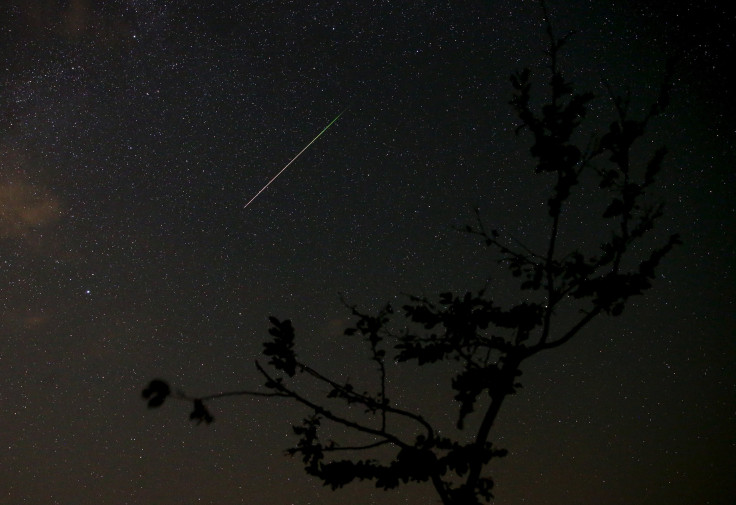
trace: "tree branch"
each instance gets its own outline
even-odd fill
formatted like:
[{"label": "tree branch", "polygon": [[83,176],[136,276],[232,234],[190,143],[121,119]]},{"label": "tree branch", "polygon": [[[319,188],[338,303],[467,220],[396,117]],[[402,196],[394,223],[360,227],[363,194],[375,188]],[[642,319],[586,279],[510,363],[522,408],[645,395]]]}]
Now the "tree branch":
[{"label": "tree branch", "polygon": [[478,483],[483,465],[483,460],[479,457],[482,453],[482,449],[489,437],[491,429],[499,412],[504,400],[513,389],[513,385],[520,363],[528,354],[523,354],[509,353],[506,357],[499,377],[509,384],[502,383],[496,390],[496,394],[490,393],[491,402],[478,429],[474,443],[476,454],[469,462],[469,471],[468,476],[464,485],[468,492],[473,492]]},{"label": "tree branch", "polygon": [[219,398],[235,396],[247,396],[270,397],[287,397],[288,395],[281,393],[272,393],[251,391],[245,390],[237,391],[223,392],[200,397],[196,398],[182,397],[188,400],[193,400],[198,399],[202,401],[210,400]]},{"label": "tree branch", "polygon": [[321,449],[325,452],[350,451],[355,451],[366,450],[374,448],[391,443],[389,440],[385,439],[374,443],[361,446],[326,446]]},{"label": "tree branch", "polygon": [[597,305],[572,327],[561,337],[559,339],[547,342],[541,342],[536,345],[529,347],[526,354],[530,356],[544,350],[546,350],[561,346],[567,342],[603,310],[603,306]]},{"label": "tree branch", "polygon": [[403,448],[411,447],[411,445],[403,441],[398,437],[383,430],[378,430],[341,417],[334,414],[325,408],[315,403],[283,385],[281,381],[275,379],[270,376],[257,361],[255,363],[258,370],[267,380],[267,386],[274,388],[313,410],[317,413],[334,422],[355,430],[361,432],[366,433],[383,438],[397,446]]},{"label": "tree branch", "polygon": [[[328,384],[335,389],[340,391],[346,398],[350,398],[357,403],[363,404],[372,410],[387,412],[412,419],[422,425],[427,431],[427,438],[434,438],[434,431],[430,424],[421,416],[404,410],[393,407],[384,402],[379,402],[373,398],[348,389],[325,376],[308,366],[302,365],[303,369],[312,376]],[[382,429],[385,430],[385,420],[382,420]]]}]

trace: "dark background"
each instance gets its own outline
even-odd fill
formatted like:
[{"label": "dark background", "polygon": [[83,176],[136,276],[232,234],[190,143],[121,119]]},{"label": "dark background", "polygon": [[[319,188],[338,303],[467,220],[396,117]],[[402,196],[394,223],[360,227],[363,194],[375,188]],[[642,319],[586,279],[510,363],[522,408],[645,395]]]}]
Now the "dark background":
[{"label": "dark background", "polygon": [[[334,493],[303,474],[300,462],[282,453],[294,440],[290,426],[306,413],[285,402],[250,399],[227,400],[211,405],[217,421],[208,428],[187,423],[188,405],[173,403],[156,412],[146,410],[139,393],[148,380],[161,375],[193,395],[262,384],[252,365],[267,337],[268,315],[294,319],[302,356],[342,379],[360,377],[368,364],[340,331],[349,317],[337,294],[369,311],[390,300],[400,306],[402,293],[428,294],[482,287],[490,275],[499,277],[497,296],[505,296],[502,273],[477,241],[453,228],[471,222],[475,204],[491,226],[535,245],[545,216],[545,181],[531,176],[527,138],[513,136],[517,121],[508,105],[510,72],[529,65],[542,83],[546,39],[540,6],[534,1],[440,2],[216,2],[49,0],[2,3],[0,23],[0,504],[104,504],[431,504],[434,490],[422,485],[384,494],[365,483]],[[508,402],[497,423],[496,440],[511,453],[494,466],[497,504],[730,504],[736,494],[734,324],[734,80],[727,78],[734,53],[734,16],[717,2],[679,7],[666,1],[549,2],[557,32],[577,31],[562,62],[569,78],[600,95],[591,112],[591,127],[603,127],[612,116],[603,81],[632,92],[634,109],[655,97],[667,56],[679,56],[671,109],[651,125],[648,149],[666,143],[671,153],[656,196],[667,200],[666,214],[653,234],[659,239],[680,231],[685,242],[663,262],[652,292],[633,301],[620,318],[599,321],[568,345],[528,363],[522,392]],[[429,417],[450,427],[455,415],[432,402],[447,384],[441,367],[421,372],[393,370],[390,397],[411,407],[430,406]],[[592,246],[596,238],[583,216],[597,212],[588,193],[564,225],[567,248]],[[346,106],[349,110],[246,210],[243,205]]]}]

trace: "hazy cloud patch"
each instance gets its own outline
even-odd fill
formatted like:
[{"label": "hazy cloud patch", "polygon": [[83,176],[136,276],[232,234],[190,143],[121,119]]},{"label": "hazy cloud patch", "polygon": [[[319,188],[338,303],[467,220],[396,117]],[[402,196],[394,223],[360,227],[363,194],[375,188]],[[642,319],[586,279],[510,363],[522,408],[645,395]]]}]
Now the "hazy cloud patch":
[{"label": "hazy cloud patch", "polygon": [[61,216],[62,212],[58,200],[46,190],[30,183],[23,181],[0,181],[0,238],[22,237],[41,229],[57,221]]}]

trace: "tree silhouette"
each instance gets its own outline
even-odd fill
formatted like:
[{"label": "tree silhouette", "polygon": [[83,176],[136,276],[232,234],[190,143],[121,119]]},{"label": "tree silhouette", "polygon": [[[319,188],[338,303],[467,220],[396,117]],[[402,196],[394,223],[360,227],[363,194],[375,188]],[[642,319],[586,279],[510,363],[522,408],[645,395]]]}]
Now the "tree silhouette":
[{"label": "tree silhouette", "polygon": [[[477,223],[465,228],[496,253],[518,285],[523,301],[510,307],[490,298],[486,288],[469,293],[442,293],[435,299],[410,296],[399,311],[388,305],[373,315],[347,304],[356,324],[344,330],[344,335],[364,341],[378,376],[376,392],[361,392],[354,383],[334,380],[303,361],[294,350],[295,331],[290,321],[270,317],[272,340],[263,345],[268,364],[255,363],[265,382],[265,391],[237,391],[196,398],[172,392],[166,382],[155,380],[142,392],[150,407],[159,407],[169,396],[193,402],[192,421],[210,423],[213,419],[206,406],[209,400],[224,396],[251,395],[287,397],[307,407],[313,414],[293,429],[300,439],[287,453],[300,456],[307,472],[335,489],[357,480],[372,480],[378,488],[391,489],[408,482],[430,482],[444,505],[470,505],[491,502],[494,481],[484,470],[488,462],[507,453],[491,444],[491,430],[505,399],[519,390],[522,363],[536,354],[558,348],[578,335],[598,315],[619,316],[629,298],[649,290],[660,260],[680,241],[676,234],[657,247],[646,247],[653,241],[644,239],[662,213],[662,204],[648,205],[643,200],[663,164],[665,149],[656,150],[643,165],[634,163],[631,153],[636,142],[642,138],[650,120],[661,113],[668,100],[668,76],[655,102],[638,119],[631,117],[628,99],[610,95],[616,117],[603,135],[595,136],[582,148],[575,141],[593,94],[576,92],[557,66],[560,52],[570,35],[557,39],[547,19],[549,39],[549,97],[539,109],[532,106],[530,72],[526,69],[510,77],[514,92],[510,103],[521,121],[516,134],[528,131],[533,139],[530,151],[536,174],[554,181],[547,203],[548,223],[546,250],[536,251],[492,229],[488,230],[476,208]],[[454,395],[458,435],[456,440],[438,431],[424,415],[399,407],[387,397],[387,361],[424,367],[440,361],[453,369],[451,384]],[[562,211],[571,205],[582,176],[595,178],[599,200],[608,202],[593,237],[609,233],[595,254],[586,254],[581,249],[565,250],[561,241]],[[322,426],[329,422],[370,439],[363,445],[343,445],[320,438]],[[324,397],[317,399],[301,390],[299,378],[310,378],[325,386]],[[364,413],[356,420],[353,409],[334,409],[335,404],[360,407]],[[390,459],[372,457],[379,446],[390,451]],[[478,409],[479,413],[470,424],[467,417]]]}]

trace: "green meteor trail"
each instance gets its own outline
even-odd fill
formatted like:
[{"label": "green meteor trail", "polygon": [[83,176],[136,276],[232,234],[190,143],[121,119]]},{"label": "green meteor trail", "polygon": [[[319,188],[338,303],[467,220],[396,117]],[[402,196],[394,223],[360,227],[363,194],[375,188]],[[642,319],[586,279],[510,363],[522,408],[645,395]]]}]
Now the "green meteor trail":
[{"label": "green meteor trail", "polygon": [[257,193],[245,204],[244,209],[246,208],[277,178],[305,151],[333,124],[342,116],[347,109],[346,108],[335,117],[325,128],[294,157]]}]

